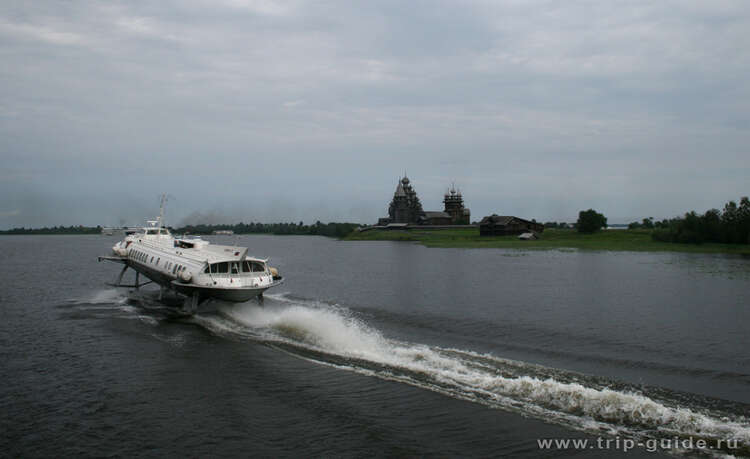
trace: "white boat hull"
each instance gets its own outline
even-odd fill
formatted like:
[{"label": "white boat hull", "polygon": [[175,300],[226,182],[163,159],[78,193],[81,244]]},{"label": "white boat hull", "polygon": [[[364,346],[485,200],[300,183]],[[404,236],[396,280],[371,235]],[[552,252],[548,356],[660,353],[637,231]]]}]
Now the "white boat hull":
[{"label": "white boat hull", "polygon": [[280,279],[272,284],[260,287],[240,287],[232,288],[208,286],[201,286],[174,281],[170,284],[177,292],[189,296],[198,293],[201,301],[212,298],[230,302],[245,302],[257,297],[269,288],[277,286],[283,283],[283,279]]}]

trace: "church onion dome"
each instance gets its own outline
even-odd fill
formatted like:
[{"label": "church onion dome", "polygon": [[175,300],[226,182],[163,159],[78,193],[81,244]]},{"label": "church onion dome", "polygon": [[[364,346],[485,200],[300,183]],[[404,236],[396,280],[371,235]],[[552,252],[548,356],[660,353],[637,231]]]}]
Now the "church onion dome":
[{"label": "church onion dome", "polygon": [[399,197],[406,196],[406,194],[403,187],[401,183],[399,183],[394,194],[395,197]]},{"label": "church onion dome", "polygon": [[402,184],[407,185],[411,182],[410,181],[407,176],[404,176],[401,181]]}]

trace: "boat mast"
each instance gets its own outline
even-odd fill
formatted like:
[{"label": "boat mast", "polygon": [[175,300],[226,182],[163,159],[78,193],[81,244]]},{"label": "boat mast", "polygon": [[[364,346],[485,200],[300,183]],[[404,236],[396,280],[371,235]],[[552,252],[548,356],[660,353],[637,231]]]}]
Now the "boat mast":
[{"label": "boat mast", "polygon": [[161,197],[160,208],[160,213],[158,219],[157,226],[160,230],[161,228],[163,223],[164,209],[167,198],[167,196],[165,192]]}]

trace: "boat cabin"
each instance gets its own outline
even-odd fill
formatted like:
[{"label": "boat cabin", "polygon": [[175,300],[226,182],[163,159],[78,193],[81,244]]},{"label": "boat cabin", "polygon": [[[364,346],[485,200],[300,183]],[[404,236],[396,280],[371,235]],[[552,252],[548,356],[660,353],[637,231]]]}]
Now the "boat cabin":
[{"label": "boat cabin", "polygon": [[169,231],[165,228],[145,228],[144,231],[146,235],[170,235]]},{"label": "boat cabin", "polygon": [[269,273],[264,262],[255,260],[241,260],[243,261],[219,262],[210,264],[206,266],[203,272],[207,274],[223,274],[239,275],[256,276]]}]

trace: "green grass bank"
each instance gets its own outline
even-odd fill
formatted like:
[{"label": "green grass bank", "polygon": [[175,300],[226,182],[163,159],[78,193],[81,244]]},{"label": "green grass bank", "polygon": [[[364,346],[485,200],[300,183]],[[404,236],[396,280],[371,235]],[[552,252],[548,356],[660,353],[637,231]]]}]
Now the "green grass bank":
[{"label": "green grass bank", "polygon": [[463,228],[459,229],[373,230],[362,232],[353,232],[342,239],[352,241],[409,241],[418,242],[428,247],[461,248],[499,248],[544,250],[569,248],[574,249],[610,251],[657,251],[707,253],[725,253],[750,255],[750,246],[746,245],[707,243],[703,244],[683,244],[652,241],[650,230],[606,230],[591,234],[583,234],[573,230],[548,229],[543,232],[537,241],[523,241],[514,236],[480,237],[478,228]]}]

